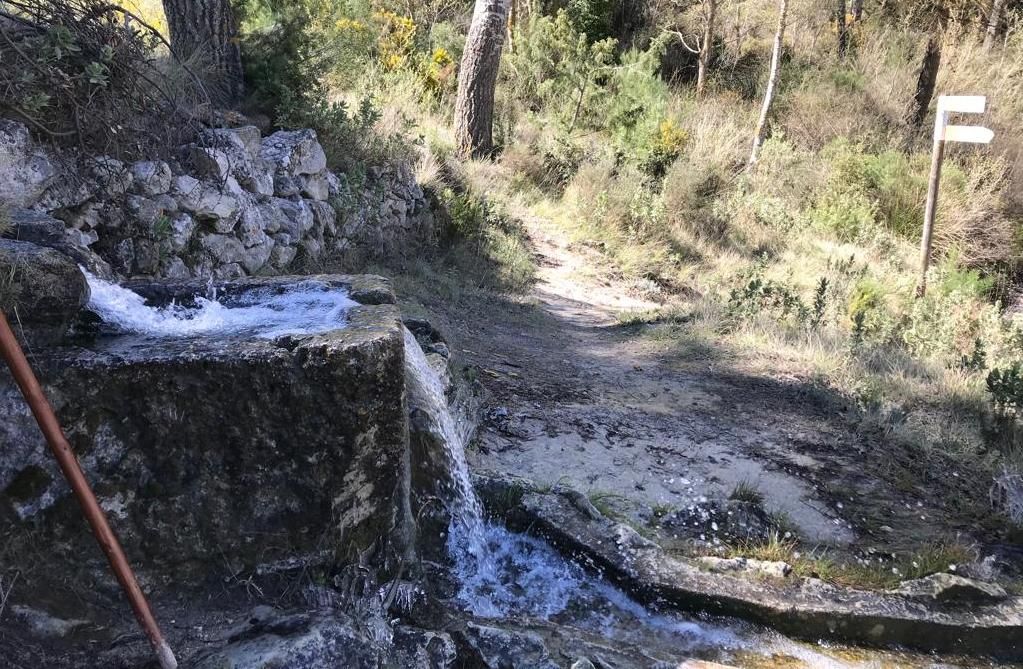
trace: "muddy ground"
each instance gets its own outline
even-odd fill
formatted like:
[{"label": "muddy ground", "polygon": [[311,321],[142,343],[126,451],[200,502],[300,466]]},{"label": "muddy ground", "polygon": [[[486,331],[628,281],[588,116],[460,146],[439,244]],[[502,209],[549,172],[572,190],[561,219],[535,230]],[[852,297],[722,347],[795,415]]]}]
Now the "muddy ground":
[{"label": "muddy ground", "polygon": [[652,336],[658,329],[685,325],[657,323],[622,325],[622,313],[648,313],[663,305],[616,278],[599,252],[569,239],[539,219],[525,222],[539,269],[533,292],[523,297],[491,298],[455,309],[428,298],[405,308],[425,311],[448,336],[456,357],[474,369],[487,394],[482,430],[469,458],[472,466],[525,476],[540,484],[569,484],[588,494],[598,507],[621,516],[666,542],[678,541],[693,551],[723,550],[721,543],[735,537],[717,536],[726,500],[742,482],[762,494],[762,507],[773,526],[790,532],[818,554],[883,562],[878,556],[909,555],[941,542],[973,547],[979,556],[994,554],[1000,563],[1019,563],[1019,553],[1001,539],[1002,521],[989,509],[985,479],[966,463],[921,458],[887,441],[883,433],[865,428],[854,404],[836,391],[780,367],[776,376],[757,373],[725,348]]}]

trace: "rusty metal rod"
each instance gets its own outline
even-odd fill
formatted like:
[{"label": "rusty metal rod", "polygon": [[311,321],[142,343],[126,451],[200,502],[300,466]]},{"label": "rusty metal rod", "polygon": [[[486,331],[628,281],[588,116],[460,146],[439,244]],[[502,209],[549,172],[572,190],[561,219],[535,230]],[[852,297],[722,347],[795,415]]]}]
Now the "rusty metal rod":
[{"label": "rusty metal rod", "polygon": [[0,312],[0,350],[63,472],[79,502],[97,540],[108,559],[110,566],[127,597],[137,619],[147,636],[162,669],[176,669],[177,663],[170,648],[164,639],[147,601],[135,577],[122,548],[95,497],[50,405],[17,340],[6,317]]}]

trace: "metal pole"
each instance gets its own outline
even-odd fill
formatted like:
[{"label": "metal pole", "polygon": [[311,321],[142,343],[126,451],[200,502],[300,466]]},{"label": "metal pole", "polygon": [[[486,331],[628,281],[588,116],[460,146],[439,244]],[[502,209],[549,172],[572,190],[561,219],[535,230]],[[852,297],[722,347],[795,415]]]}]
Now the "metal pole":
[{"label": "metal pole", "polygon": [[136,617],[147,636],[162,669],[176,669],[177,663],[171,650],[162,635],[145,597],[134,575],[123,551],[92,491],[48,401],[25,356],[4,314],[0,312],[0,350],[63,472],[79,502],[97,540],[106,555],[112,570],[129,600]]},{"label": "metal pole", "polygon": [[934,222],[936,214],[938,195],[945,142],[944,135],[944,130],[947,120],[947,114],[939,109],[936,124],[934,144],[925,211],[921,245],[921,259],[920,280],[916,291],[917,297],[923,297],[926,291],[926,277],[930,261]]}]

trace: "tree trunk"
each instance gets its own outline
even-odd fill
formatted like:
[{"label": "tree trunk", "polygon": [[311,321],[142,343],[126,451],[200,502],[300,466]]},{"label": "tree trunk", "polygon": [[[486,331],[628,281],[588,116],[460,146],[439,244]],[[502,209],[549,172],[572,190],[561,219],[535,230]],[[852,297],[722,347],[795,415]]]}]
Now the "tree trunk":
[{"label": "tree trunk", "polygon": [[476,0],[473,16],[460,66],[455,111],[455,136],[458,155],[469,157],[489,156],[493,150],[492,132],[495,91],[502,48],[504,43],[510,0]]},{"label": "tree trunk", "polygon": [[515,30],[517,29],[518,11],[519,0],[510,0],[508,20],[507,23],[507,40],[509,52],[514,54],[515,44]]},{"label": "tree trunk", "polygon": [[759,119],[756,128],[749,162],[749,166],[753,166],[758,160],[760,149],[766,136],[768,118],[779,76],[781,54],[783,47],[784,32],[786,27],[788,6],[788,0],[779,0],[779,19],[774,41],[768,82]]},{"label": "tree trunk", "polygon": [[993,0],[987,24],[986,32],[983,45],[985,49],[992,49],[1001,23],[1002,13],[1004,5],[1004,0]]},{"label": "tree trunk", "polygon": [[928,41],[918,77],[917,87],[914,98],[912,118],[913,126],[919,130],[922,126],[926,117],[929,106],[935,90],[941,57],[940,44],[937,37],[931,36]]},{"label": "tree trunk", "polygon": [[838,52],[841,58],[845,56],[848,46],[848,35],[846,21],[846,4],[845,0],[837,0],[835,8],[835,20],[838,43]]},{"label": "tree trunk", "polygon": [[852,11],[853,21],[856,22],[860,21],[862,19],[863,11],[864,0],[853,0],[852,7]]},{"label": "tree trunk", "polygon": [[696,87],[696,93],[697,97],[703,96],[710,57],[713,47],[717,2],[717,0],[707,0],[706,5],[707,12],[705,28],[699,55],[698,66],[698,75]]},{"label": "tree trunk", "polygon": [[213,86],[210,93],[226,102],[238,101],[243,93],[243,76],[236,20],[229,0],[162,0],[168,24],[171,45],[175,56],[188,64],[201,73],[205,71],[212,75],[201,77]]}]

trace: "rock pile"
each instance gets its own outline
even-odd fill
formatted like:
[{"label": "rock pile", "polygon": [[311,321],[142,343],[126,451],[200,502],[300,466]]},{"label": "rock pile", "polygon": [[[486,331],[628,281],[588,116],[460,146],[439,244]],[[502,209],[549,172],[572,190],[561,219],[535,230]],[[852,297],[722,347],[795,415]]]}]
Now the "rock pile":
[{"label": "rock pile", "polygon": [[[229,278],[250,275],[277,275],[316,263],[329,253],[341,261],[383,256],[415,245],[432,237],[433,220],[423,192],[405,167],[370,168],[358,185],[328,170],[325,153],[313,130],[279,131],[264,138],[255,126],[206,130],[190,145],[179,148],[174,164],[159,159],[127,163],[107,157],[90,157],[71,169],[69,160],[56,158],[33,144],[25,125],[0,119],[0,202],[12,210],[16,237],[25,238],[40,226],[39,216],[62,222],[64,241],[79,249],[90,249],[108,263],[116,275],[176,278]],[[25,209],[34,211],[34,229],[18,224],[28,219]]]}]

